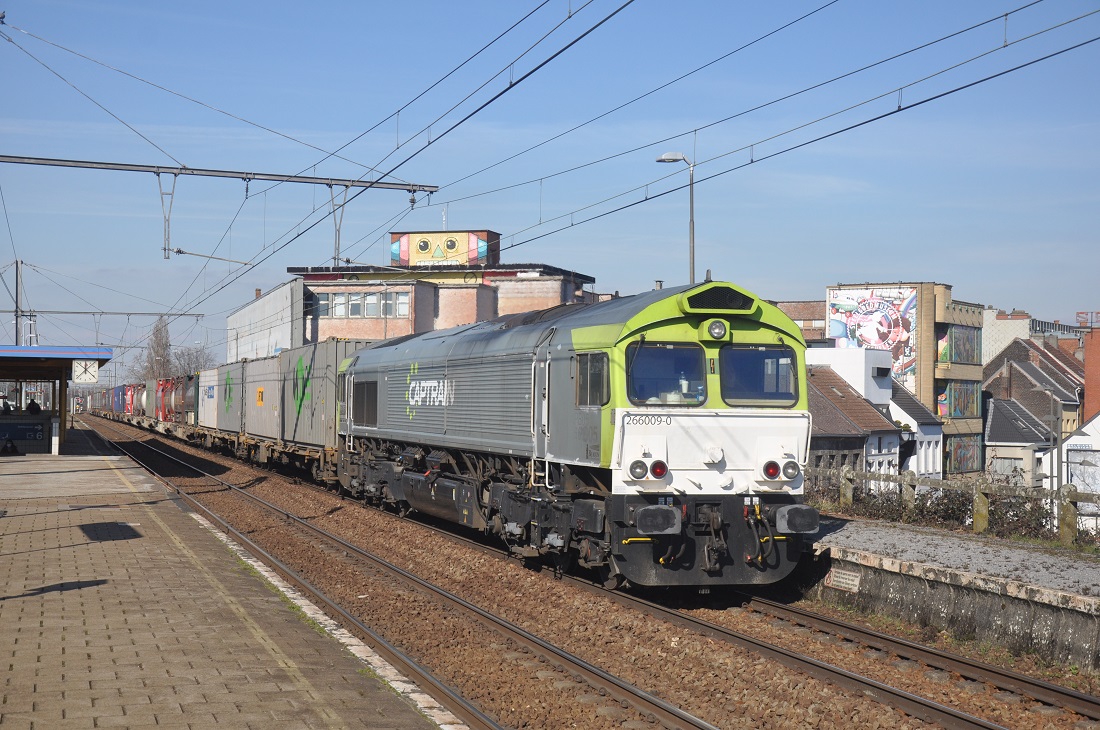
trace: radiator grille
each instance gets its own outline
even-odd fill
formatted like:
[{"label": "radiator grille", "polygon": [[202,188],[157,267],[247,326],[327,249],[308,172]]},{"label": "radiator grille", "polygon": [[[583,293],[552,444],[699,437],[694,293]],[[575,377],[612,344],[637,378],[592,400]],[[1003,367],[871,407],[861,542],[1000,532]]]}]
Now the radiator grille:
[{"label": "radiator grille", "polygon": [[687,299],[688,306],[693,310],[737,310],[744,311],[751,310],[756,302],[753,298],[733,288],[721,286],[716,286],[691,295]]}]

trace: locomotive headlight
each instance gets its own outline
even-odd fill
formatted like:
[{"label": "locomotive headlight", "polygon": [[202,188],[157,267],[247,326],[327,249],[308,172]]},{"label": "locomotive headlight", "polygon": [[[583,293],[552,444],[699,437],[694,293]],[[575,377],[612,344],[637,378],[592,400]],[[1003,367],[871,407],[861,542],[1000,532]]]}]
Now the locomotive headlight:
[{"label": "locomotive headlight", "polygon": [[716,340],[722,339],[726,336],[727,330],[725,322],[718,320],[714,320],[709,323],[707,330],[710,337]]},{"label": "locomotive headlight", "polygon": [[782,468],[782,472],[785,479],[792,480],[798,476],[800,472],[800,467],[795,461],[787,461]]},{"label": "locomotive headlight", "polygon": [[636,460],[629,465],[629,472],[632,478],[639,480],[646,478],[649,472],[649,468],[645,462],[640,460]]}]

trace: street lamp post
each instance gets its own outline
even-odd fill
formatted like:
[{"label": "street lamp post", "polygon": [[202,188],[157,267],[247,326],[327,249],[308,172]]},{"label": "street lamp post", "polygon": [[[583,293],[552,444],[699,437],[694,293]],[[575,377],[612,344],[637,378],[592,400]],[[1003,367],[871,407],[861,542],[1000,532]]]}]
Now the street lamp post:
[{"label": "street lamp post", "polygon": [[668,163],[683,162],[688,165],[689,169],[689,284],[695,284],[694,263],[694,204],[693,181],[694,163],[687,158],[683,153],[676,153],[670,152],[663,154],[657,158],[656,162]]},{"label": "street lamp post", "polygon": [[1062,400],[1057,397],[1052,388],[1039,386],[1032,389],[1033,391],[1046,393],[1050,399],[1050,430],[1049,435],[1050,451],[1053,461],[1051,470],[1052,474],[1050,505],[1052,519],[1055,519],[1056,503],[1056,495],[1060,493],[1062,484],[1062,422],[1064,417]]}]

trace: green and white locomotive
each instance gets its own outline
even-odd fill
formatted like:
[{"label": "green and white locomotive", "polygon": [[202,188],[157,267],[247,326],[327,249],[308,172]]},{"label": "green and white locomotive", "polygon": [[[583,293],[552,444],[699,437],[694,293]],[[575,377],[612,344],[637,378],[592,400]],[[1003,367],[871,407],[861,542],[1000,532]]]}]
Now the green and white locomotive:
[{"label": "green and white locomotive", "polygon": [[337,382],[337,473],[341,487],[357,497],[409,511],[415,510],[500,536],[514,553],[527,558],[544,557],[561,565],[573,561],[599,571],[608,585],[707,586],[771,583],[788,575],[802,554],[804,538],[818,531],[818,513],[801,500],[810,433],[803,338],[794,323],[774,306],[730,283],[707,282],[584,305],[571,305],[366,345],[343,362]]}]

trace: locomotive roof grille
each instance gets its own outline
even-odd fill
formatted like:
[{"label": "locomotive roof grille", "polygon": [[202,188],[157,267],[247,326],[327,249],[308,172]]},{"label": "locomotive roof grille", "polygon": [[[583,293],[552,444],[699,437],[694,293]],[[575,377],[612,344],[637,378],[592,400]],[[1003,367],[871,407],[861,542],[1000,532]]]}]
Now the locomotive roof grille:
[{"label": "locomotive roof grille", "polygon": [[499,324],[501,329],[506,329],[538,323],[552,321],[590,306],[586,303],[568,303],[547,309],[502,316],[492,321]]},{"label": "locomotive roof grille", "polygon": [[699,292],[691,294],[686,297],[687,308],[694,311],[732,310],[745,313],[751,312],[756,307],[756,299],[734,288],[725,286],[714,286]]}]

